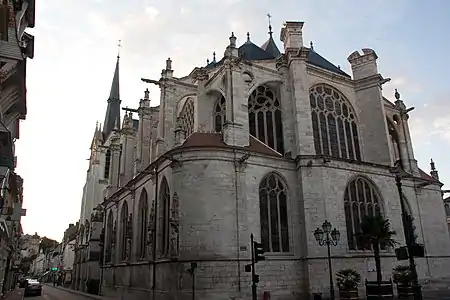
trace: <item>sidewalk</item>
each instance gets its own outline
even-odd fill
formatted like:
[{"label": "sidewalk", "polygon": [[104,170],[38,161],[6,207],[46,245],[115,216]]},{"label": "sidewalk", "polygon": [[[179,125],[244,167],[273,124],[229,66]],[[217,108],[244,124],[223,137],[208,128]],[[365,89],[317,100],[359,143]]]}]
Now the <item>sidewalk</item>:
[{"label": "sidewalk", "polygon": [[2,300],[22,300],[23,298],[23,289],[20,289],[18,288],[12,291],[9,291],[5,296],[1,297],[0,298]]},{"label": "sidewalk", "polygon": [[[60,286],[53,286],[52,284],[44,283],[46,286],[64,291],[77,295],[92,299],[105,300],[112,300],[113,298],[106,297],[82,292],[77,290],[75,290],[68,288]],[[12,300],[16,300],[15,297],[14,299],[10,299]],[[9,298],[6,300],[10,300]]]}]

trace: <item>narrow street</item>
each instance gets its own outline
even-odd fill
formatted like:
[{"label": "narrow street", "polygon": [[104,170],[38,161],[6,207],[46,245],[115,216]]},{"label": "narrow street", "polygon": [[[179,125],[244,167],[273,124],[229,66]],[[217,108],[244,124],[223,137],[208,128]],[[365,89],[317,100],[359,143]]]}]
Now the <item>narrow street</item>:
[{"label": "narrow street", "polygon": [[82,295],[78,295],[64,290],[59,288],[55,288],[47,285],[43,285],[43,291],[42,296],[29,296],[25,297],[25,299],[42,300],[86,300],[99,299],[103,299],[103,297],[97,296],[89,296],[87,297]]}]

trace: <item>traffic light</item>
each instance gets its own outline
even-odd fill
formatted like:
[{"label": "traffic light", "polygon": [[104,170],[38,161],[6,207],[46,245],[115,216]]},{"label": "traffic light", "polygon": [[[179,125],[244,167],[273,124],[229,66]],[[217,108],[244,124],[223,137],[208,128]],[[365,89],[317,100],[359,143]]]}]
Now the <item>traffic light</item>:
[{"label": "traffic light", "polygon": [[263,243],[253,242],[254,243],[254,247],[255,263],[265,260],[264,252],[262,244]]},{"label": "traffic light", "polygon": [[258,274],[254,274],[253,277],[253,281],[255,284],[260,282],[260,276]]}]

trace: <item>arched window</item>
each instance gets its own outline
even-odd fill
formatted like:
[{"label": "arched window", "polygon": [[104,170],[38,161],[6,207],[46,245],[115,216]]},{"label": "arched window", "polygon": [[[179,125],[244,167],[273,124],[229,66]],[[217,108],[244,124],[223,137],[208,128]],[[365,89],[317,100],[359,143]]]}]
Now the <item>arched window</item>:
[{"label": "arched window", "polygon": [[257,138],[268,146],[282,154],[284,153],[283,146],[282,115],[280,102],[275,91],[267,86],[263,85],[255,89],[250,96],[248,102],[249,126],[250,134]]},{"label": "arched window", "polygon": [[221,97],[216,103],[214,111],[214,120],[215,132],[222,132],[223,127],[226,121],[226,101],[225,97],[221,96]]},{"label": "arched window", "polygon": [[128,228],[129,230],[128,223],[128,206],[126,201],[124,201],[121,209],[120,228],[121,235],[120,236],[120,246],[121,260],[126,260],[127,258],[127,242]]},{"label": "arched window", "polygon": [[170,189],[167,181],[165,177],[163,177],[162,182],[160,188],[160,202],[162,205],[162,224],[161,229],[162,227],[161,238],[161,253],[163,256],[168,254],[169,250],[170,228]]},{"label": "arched window", "polygon": [[391,151],[392,157],[392,161],[393,163],[397,162],[400,158],[400,155],[398,137],[397,132],[394,125],[391,121],[387,120],[388,129],[389,137],[389,144]]},{"label": "arched window", "polygon": [[187,138],[188,137],[194,132],[194,122],[195,118],[194,109],[194,103],[192,98],[188,98],[190,99],[187,99],[181,111],[180,116],[182,119],[182,128],[185,132]]},{"label": "arched window", "polygon": [[115,238],[113,235],[113,215],[111,211],[110,210],[107,220],[107,230],[106,234],[105,253],[105,262],[107,262],[107,263],[112,261],[112,249],[113,239]]},{"label": "arched window", "polygon": [[327,85],[315,85],[310,91],[310,100],[312,124],[316,154],[321,154],[338,158],[343,158],[361,161],[361,156],[355,112],[349,103],[339,91]]},{"label": "arched window", "polygon": [[289,252],[289,235],[288,224],[287,201],[287,190],[282,180],[278,175],[271,173],[262,179],[259,186],[260,214],[261,237],[261,241],[265,252]]},{"label": "arched window", "polygon": [[138,254],[141,259],[145,258],[146,256],[147,234],[148,222],[148,197],[146,189],[143,189],[140,197],[139,204],[139,239],[139,243]]},{"label": "arched window", "polygon": [[105,159],[104,175],[104,179],[109,180],[110,169],[111,159],[111,152],[109,148],[106,152]]},{"label": "arched window", "polygon": [[346,225],[349,250],[363,250],[367,249],[367,245],[363,241],[356,233],[360,233],[361,227],[360,227],[362,219],[366,216],[382,215],[383,213],[381,198],[374,184],[364,177],[356,177],[347,185],[344,196],[344,205]]}]

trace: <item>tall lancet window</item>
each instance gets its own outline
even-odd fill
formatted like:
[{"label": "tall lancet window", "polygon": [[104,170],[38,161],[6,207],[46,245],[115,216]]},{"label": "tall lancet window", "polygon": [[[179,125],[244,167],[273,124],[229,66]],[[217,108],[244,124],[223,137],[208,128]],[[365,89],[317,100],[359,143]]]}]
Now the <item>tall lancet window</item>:
[{"label": "tall lancet window", "polygon": [[397,131],[396,131],[394,123],[393,123],[389,120],[387,120],[388,129],[389,137],[389,144],[391,151],[392,158],[392,162],[394,163],[400,159],[399,145]]},{"label": "tall lancet window", "polygon": [[271,173],[263,178],[259,186],[260,214],[261,238],[263,246],[265,252],[289,252],[288,210],[287,205],[287,190],[281,178],[276,173]]},{"label": "tall lancet window", "polygon": [[224,96],[221,96],[217,101],[214,108],[214,122],[215,132],[222,132],[223,127],[226,121],[226,100]]},{"label": "tall lancet window", "polygon": [[356,119],[356,115],[352,107],[346,98],[336,89],[328,85],[322,84],[313,87],[310,91],[310,100],[312,123],[316,154],[361,161],[361,154]]},{"label": "tall lancet window", "polygon": [[160,235],[161,239],[161,253],[163,256],[168,254],[169,250],[170,232],[170,189],[167,181],[165,177],[164,177],[161,184],[160,189],[160,202],[162,206],[161,233]]},{"label": "tall lancet window", "polygon": [[104,179],[109,180],[110,169],[111,161],[111,152],[109,148],[106,152],[105,159],[104,175]]},{"label": "tall lancet window", "polygon": [[122,207],[121,211],[120,226],[120,256],[122,261],[126,260],[127,258],[127,239],[129,226],[128,228],[128,206],[126,201],[124,201]]},{"label": "tall lancet window", "polygon": [[284,153],[283,146],[282,115],[280,102],[275,91],[268,86],[262,85],[255,89],[249,98],[248,103],[249,124],[250,134],[257,138],[270,147],[280,153]]},{"label": "tall lancet window", "polygon": [[182,127],[185,132],[187,138],[188,137],[194,132],[194,122],[195,118],[194,109],[194,102],[192,98],[188,98],[184,104],[184,105],[181,111],[180,116],[182,119]]},{"label": "tall lancet window", "polygon": [[113,215],[111,211],[110,211],[108,215],[107,222],[106,242],[105,245],[105,262],[108,263],[112,261],[112,249],[113,239],[117,238],[113,235]]},{"label": "tall lancet window", "polygon": [[139,258],[143,259],[144,258],[146,257],[147,235],[148,221],[148,197],[146,189],[143,189],[140,197],[139,204],[139,215],[138,219],[139,229],[139,239],[138,241],[139,245],[138,252]]},{"label": "tall lancet window", "polygon": [[370,245],[365,244],[358,234],[361,230],[360,224],[363,218],[367,216],[383,215],[383,209],[382,200],[375,185],[370,181],[364,177],[358,176],[348,183],[344,196],[344,206],[348,245],[350,250],[361,250],[370,249]]}]

